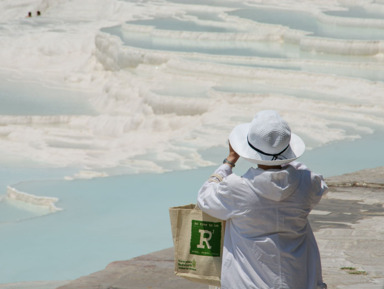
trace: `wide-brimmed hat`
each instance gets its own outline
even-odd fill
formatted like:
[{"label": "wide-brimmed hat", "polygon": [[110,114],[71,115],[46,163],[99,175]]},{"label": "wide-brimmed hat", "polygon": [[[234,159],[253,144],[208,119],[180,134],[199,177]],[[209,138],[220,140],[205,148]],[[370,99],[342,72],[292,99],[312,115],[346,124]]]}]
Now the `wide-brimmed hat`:
[{"label": "wide-brimmed hat", "polygon": [[243,158],[251,162],[263,165],[279,165],[288,163],[300,157],[305,152],[305,145],[302,139],[297,135],[292,133],[288,124],[276,111],[270,110],[258,112],[251,123],[240,124],[233,129],[229,137],[229,141],[233,149]]}]

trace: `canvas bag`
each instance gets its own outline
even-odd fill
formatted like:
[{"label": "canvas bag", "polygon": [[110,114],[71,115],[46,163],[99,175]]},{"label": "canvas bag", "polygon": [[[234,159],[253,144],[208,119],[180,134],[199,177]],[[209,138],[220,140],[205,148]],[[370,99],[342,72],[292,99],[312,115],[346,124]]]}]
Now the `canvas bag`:
[{"label": "canvas bag", "polygon": [[169,209],[174,247],[174,266],[175,274],[189,280],[206,284],[220,287],[220,283],[222,256],[225,226],[225,221],[213,217],[200,210],[195,204],[185,205],[186,206],[173,207]]}]

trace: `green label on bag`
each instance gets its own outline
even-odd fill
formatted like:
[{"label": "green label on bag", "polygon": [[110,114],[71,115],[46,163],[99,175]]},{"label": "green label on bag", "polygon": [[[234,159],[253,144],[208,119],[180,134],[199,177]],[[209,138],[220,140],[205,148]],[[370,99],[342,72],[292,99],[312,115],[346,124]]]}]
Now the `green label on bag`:
[{"label": "green label on bag", "polygon": [[221,234],[222,226],[221,222],[210,222],[204,221],[192,220],[191,238],[190,247],[190,254],[207,256],[220,257],[221,245]]}]

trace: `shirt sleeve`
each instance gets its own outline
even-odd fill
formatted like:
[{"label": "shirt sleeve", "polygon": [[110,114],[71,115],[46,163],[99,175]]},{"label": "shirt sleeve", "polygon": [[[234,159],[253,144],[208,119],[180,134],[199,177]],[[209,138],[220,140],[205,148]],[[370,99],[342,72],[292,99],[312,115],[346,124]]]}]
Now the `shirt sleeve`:
[{"label": "shirt sleeve", "polygon": [[238,177],[232,174],[232,169],[229,165],[223,164],[217,169],[215,171],[203,185],[198,193],[197,203],[200,209],[206,213],[214,217],[224,220],[231,218],[235,214],[236,214],[239,207],[239,203],[236,204],[236,199],[235,192],[233,192],[228,184],[228,178],[233,177],[231,176]]},{"label": "shirt sleeve", "polygon": [[326,183],[321,175],[313,174],[312,177],[312,184],[311,197],[312,195],[311,202],[311,209],[312,209],[319,203],[321,199],[328,191],[328,187]]},{"label": "shirt sleeve", "polygon": [[328,191],[328,187],[322,175],[314,173],[315,172],[310,171],[308,167],[302,163],[298,162],[299,161],[294,161],[287,165],[289,165],[293,167],[297,170],[306,171],[309,173],[310,177],[310,183],[309,187],[310,199],[311,202],[310,207],[311,210],[319,203],[321,199]]}]

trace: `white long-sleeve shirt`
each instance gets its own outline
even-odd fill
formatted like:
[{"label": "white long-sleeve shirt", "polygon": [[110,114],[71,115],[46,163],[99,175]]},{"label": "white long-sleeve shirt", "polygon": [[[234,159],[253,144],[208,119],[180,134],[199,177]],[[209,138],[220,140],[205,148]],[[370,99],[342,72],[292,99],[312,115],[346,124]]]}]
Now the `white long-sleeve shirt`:
[{"label": "white long-sleeve shirt", "polygon": [[221,282],[221,289],[313,289],[326,288],[322,278],[320,257],[318,247],[307,217],[311,210],[328,190],[322,176],[313,173],[300,163],[294,162],[278,170],[264,170],[257,168],[251,168],[241,177],[233,174],[230,166],[223,164],[214,172],[214,176],[204,183],[198,194],[198,205],[205,212],[210,215],[227,221],[224,242]]}]

